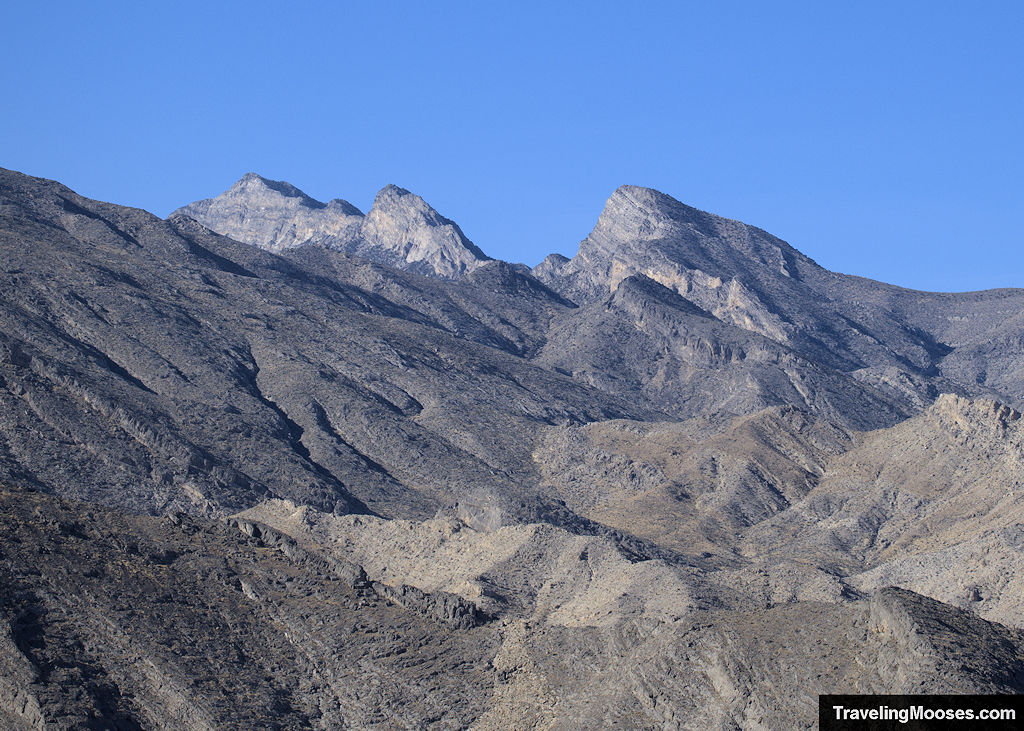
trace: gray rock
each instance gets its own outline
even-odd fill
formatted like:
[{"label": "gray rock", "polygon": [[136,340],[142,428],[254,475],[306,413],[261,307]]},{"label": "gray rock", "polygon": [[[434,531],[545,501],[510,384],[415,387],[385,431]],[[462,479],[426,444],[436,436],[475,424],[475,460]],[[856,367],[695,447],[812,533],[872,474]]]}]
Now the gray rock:
[{"label": "gray rock", "polygon": [[[246,175],[230,192],[168,219],[84,198],[58,184],[0,170],[0,725],[12,728],[812,728],[818,692],[1019,692],[1024,689],[1021,454],[1020,290],[951,294],[914,292],[826,271],[766,232],[692,209],[656,191],[626,187],[616,192],[576,258],[550,257],[535,269],[486,259],[453,224],[409,192],[388,186],[366,216],[342,201],[320,204],[289,185]],[[249,243],[213,232],[202,219]]]},{"label": "gray rock", "polygon": [[[935,398],[928,390],[939,369],[972,394],[998,387],[1004,399],[1018,400],[1024,383],[1015,365],[1024,295],[1020,289],[958,294],[918,292],[828,271],[784,242],[760,229],[691,208],[656,190],[623,185],[609,199],[595,227],[569,262],[549,258],[534,273],[553,288],[579,303],[599,301],[613,293],[622,281],[638,273],[659,282],[721,321],[774,340],[810,360],[844,373],[862,372],[866,369],[893,369],[893,373],[906,374],[907,403]],[[999,362],[997,374],[988,377],[978,366],[953,365],[961,356],[949,355],[962,346],[972,351],[986,347],[985,360]],[[940,391],[953,391],[948,382],[940,382]],[[950,366],[941,366],[949,356]]]},{"label": "gray rock", "polygon": [[490,259],[465,236],[455,223],[443,217],[416,195],[390,184],[378,193],[370,210],[366,215],[344,200],[335,199],[326,204],[316,201],[288,183],[268,180],[249,172],[220,196],[195,202],[178,209],[175,213],[193,218],[216,232],[270,251],[277,252],[305,245],[317,245],[357,255],[373,261],[431,276],[456,279]]}]

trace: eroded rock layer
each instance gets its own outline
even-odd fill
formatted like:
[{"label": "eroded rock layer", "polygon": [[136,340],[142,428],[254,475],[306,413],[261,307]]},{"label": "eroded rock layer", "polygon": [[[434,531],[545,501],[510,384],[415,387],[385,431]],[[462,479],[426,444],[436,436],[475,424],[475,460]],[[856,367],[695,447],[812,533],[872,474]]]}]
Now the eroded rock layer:
[{"label": "eroded rock layer", "polygon": [[410,192],[388,185],[365,215],[341,199],[321,204],[289,184],[247,175],[222,196],[189,205],[168,219],[79,196],[57,183],[0,170],[0,725],[5,728],[228,729],[232,728],[731,729],[814,728],[818,693],[1024,692],[1024,488],[1022,290],[948,294],[916,292],[827,271],[767,232],[691,208],[655,190],[626,186],[615,192],[575,257],[550,256],[534,269],[489,259],[451,222]]}]

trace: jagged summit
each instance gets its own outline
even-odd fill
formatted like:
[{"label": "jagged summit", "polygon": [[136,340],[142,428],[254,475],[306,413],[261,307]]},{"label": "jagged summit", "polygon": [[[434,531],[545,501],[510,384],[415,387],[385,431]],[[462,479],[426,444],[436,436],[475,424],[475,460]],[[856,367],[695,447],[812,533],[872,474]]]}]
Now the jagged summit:
[{"label": "jagged summit", "polygon": [[629,185],[621,185],[608,197],[602,216],[616,216],[629,209],[650,213],[662,212],[675,217],[696,216],[709,217],[713,215],[687,205],[667,194],[655,189],[643,186]]},{"label": "jagged summit", "polygon": [[362,215],[362,212],[357,207],[345,200],[340,198],[333,198],[326,205],[326,207],[336,209],[348,215]]},{"label": "jagged summit", "polygon": [[217,197],[198,201],[178,209],[173,213],[188,215],[214,231],[243,242],[276,252],[304,244],[322,237],[346,238],[357,228],[363,214],[348,201],[336,200],[329,205],[312,198],[290,183],[271,180],[251,172],[243,176],[226,191]]},{"label": "jagged summit", "polygon": [[396,199],[411,194],[410,191],[394,184],[388,183],[378,191],[375,197],[374,205],[377,205],[378,203],[388,199]]},{"label": "jagged summit", "polygon": [[250,172],[241,177],[229,190],[239,192],[244,191],[250,195],[266,190],[276,192],[287,198],[299,198],[302,204],[318,209],[325,207],[325,204],[309,196],[298,188],[287,182],[267,179],[254,172]]},{"label": "jagged summit", "polygon": [[489,258],[465,236],[457,224],[441,215],[419,196],[390,183],[379,191],[365,219],[361,232],[365,246],[393,252],[401,257],[411,270],[453,279],[474,269]]},{"label": "jagged summit", "polygon": [[467,238],[455,223],[442,216],[419,196],[390,183],[379,191],[369,212],[364,216],[358,208],[339,197],[324,204],[287,182],[269,180],[255,173],[247,173],[219,197],[194,202],[174,212],[190,216],[214,231],[246,243],[277,252],[303,245],[317,245],[350,253],[384,264],[442,278],[456,278],[490,259]]},{"label": "jagged summit", "polygon": [[566,276],[585,273],[576,284],[581,291],[611,289],[632,272],[645,273],[684,293],[693,286],[693,279],[714,279],[723,281],[734,277],[759,278],[796,277],[801,269],[816,265],[785,242],[755,227],[691,207],[660,191],[639,186],[623,185],[616,189],[608,199],[591,233],[581,243],[578,253],[562,273]]}]

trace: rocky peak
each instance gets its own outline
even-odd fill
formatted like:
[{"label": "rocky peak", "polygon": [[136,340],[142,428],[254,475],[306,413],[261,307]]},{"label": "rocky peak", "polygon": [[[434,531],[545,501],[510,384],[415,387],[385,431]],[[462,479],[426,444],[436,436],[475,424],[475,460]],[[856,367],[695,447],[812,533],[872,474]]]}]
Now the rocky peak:
[{"label": "rocky peak", "polygon": [[361,211],[349,202],[339,198],[331,199],[326,205],[326,208],[335,210],[346,215],[355,216],[361,216],[363,215]]},{"label": "rocky peak", "polygon": [[210,229],[239,241],[277,252],[324,238],[346,238],[357,227],[363,216],[356,207],[345,201],[337,199],[325,204],[307,195],[301,190],[287,182],[270,180],[250,171],[218,197],[198,201],[178,209],[175,213],[190,216]]},{"label": "rocky peak", "polygon": [[747,284],[795,279],[802,267],[815,265],[784,242],[757,228],[696,209],[654,189],[628,185],[619,187],[609,198],[593,230],[581,243],[577,255],[567,262],[544,260],[537,272],[554,286],[583,299],[591,300],[612,291],[623,279],[635,273],[641,273],[693,300],[704,309],[715,310],[712,300],[720,297],[723,283],[735,280]]},{"label": "rocky peak", "polygon": [[470,247],[477,248],[468,241],[454,222],[442,216],[419,196],[405,189],[389,183],[377,193],[367,218],[379,220],[387,218],[409,224],[414,227],[424,226],[435,227],[450,227],[458,233]]},{"label": "rocky peak", "polygon": [[[797,260],[809,262],[784,242],[756,228],[698,210],[656,190],[637,186],[621,186],[610,196],[591,234],[581,242],[577,255],[566,263],[544,261],[538,268],[540,279],[571,299],[586,302],[605,298],[628,278],[639,273],[674,292],[721,320],[789,345],[792,326],[788,312],[778,312],[774,292],[792,288],[794,272],[798,272]],[[796,307],[792,315],[799,317],[802,308]]]},{"label": "rocky peak", "polygon": [[792,277],[799,259],[809,261],[786,243],[755,227],[696,209],[654,189],[632,186],[621,186],[610,196],[591,234],[581,243],[579,255],[591,261],[614,260],[624,267],[642,271],[644,266],[666,269],[699,271],[722,280],[745,276],[763,278]]},{"label": "rocky peak", "polygon": [[455,278],[474,269],[489,258],[467,238],[457,224],[441,215],[419,196],[390,183],[379,191],[363,223],[361,233],[365,245],[390,251],[408,264],[410,269],[445,278]]},{"label": "rocky peak", "polygon": [[[534,273],[551,288],[580,305],[603,300],[631,275],[642,274],[670,289],[723,322],[754,332],[810,355],[836,369],[851,372],[869,362],[900,367],[907,362],[929,366],[933,357],[922,339],[887,312],[848,304],[849,288],[877,291],[872,283],[828,272],[784,241],[756,227],[699,210],[657,190],[636,186],[621,186],[609,198],[595,226],[569,262],[545,261]],[[887,334],[883,341],[877,334],[883,329]]]},{"label": "rocky peak", "polygon": [[552,253],[532,269],[532,274],[541,281],[548,282],[557,277],[560,273],[562,268],[570,261],[569,258],[557,253]]},{"label": "rocky peak", "polygon": [[276,198],[295,199],[295,204],[315,209],[324,209],[325,204],[312,198],[296,187],[285,181],[276,181],[265,178],[253,172],[248,172],[241,178],[224,194],[255,200],[272,200]]},{"label": "rocky peak", "polygon": [[[421,197],[416,195],[405,189],[393,184],[389,183],[379,190],[374,198],[373,208],[384,208],[390,205],[412,204],[422,209],[428,209],[430,208]],[[412,196],[412,198],[405,200],[408,196]]]},{"label": "rocky peak", "polygon": [[326,204],[310,197],[288,182],[270,180],[255,173],[248,173],[218,197],[195,202],[174,212],[187,215],[220,234],[276,252],[304,245],[316,245],[357,255],[377,262],[431,276],[455,279],[490,259],[465,236],[457,224],[441,215],[419,196],[395,185],[387,185],[376,195],[372,208],[366,216],[348,201],[336,197]]},{"label": "rocky peak", "polygon": [[714,217],[688,206],[665,194],[653,189],[636,186],[625,185],[619,187],[608,199],[595,227],[585,243],[607,255],[612,255],[621,250],[642,241],[651,242],[679,232],[681,227],[689,226],[706,230]]}]

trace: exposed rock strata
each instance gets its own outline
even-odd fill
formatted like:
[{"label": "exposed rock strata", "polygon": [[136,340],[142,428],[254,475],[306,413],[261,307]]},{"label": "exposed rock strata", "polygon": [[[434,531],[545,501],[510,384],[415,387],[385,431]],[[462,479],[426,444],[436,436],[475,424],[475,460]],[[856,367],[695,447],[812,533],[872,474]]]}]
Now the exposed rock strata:
[{"label": "exposed rock strata", "polygon": [[1023,689],[1021,428],[1020,289],[955,295],[915,292],[826,271],[773,236],[637,187],[617,190],[576,258],[550,257],[535,269],[487,259],[418,197],[389,186],[366,216],[342,201],[320,204],[288,185],[247,176],[230,193],[192,209],[257,246],[217,234],[188,215],[168,218],[83,198],[59,184],[2,171],[0,183],[0,725],[12,728],[812,728],[818,692],[1019,692]]},{"label": "exposed rock strata", "polygon": [[[177,729],[318,728],[637,728],[814,728],[817,692],[1019,692],[1024,689],[1024,634],[903,590],[883,590],[869,601],[834,603],[797,602],[765,610],[735,608],[690,612],[674,619],[662,611],[619,616],[616,621],[566,622],[566,614],[511,611],[498,622],[454,622],[403,602],[410,594],[430,600],[438,594],[380,588],[358,571],[337,570],[339,556],[354,556],[335,542],[326,556],[294,546],[288,538],[246,519],[225,523],[180,516],[161,518],[131,516],[29,492],[0,488],[0,536],[4,550],[0,610],[6,629],[0,647],[2,709],[10,728],[173,728]],[[592,591],[578,576],[558,589],[579,609]]]}]

